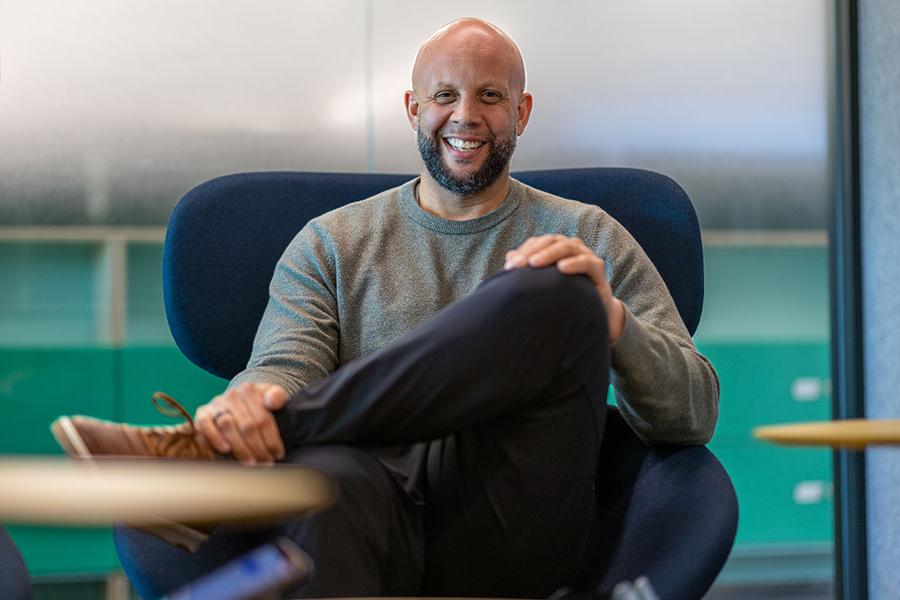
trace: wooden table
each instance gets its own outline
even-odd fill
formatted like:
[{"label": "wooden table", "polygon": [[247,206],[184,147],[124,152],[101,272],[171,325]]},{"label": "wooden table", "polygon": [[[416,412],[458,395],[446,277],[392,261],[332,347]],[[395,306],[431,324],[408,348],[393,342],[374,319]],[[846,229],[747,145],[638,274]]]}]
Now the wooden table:
[{"label": "wooden table", "polygon": [[752,433],[757,439],[785,445],[827,446],[861,450],[870,445],[900,445],[900,419],[849,419],[843,420],[767,426],[755,428]]},{"label": "wooden table", "polygon": [[230,463],[120,459],[75,461],[65,459],[0,457],[0,522],[11,522],[79,526],[100,526],[118,522],[139,526],[167,524],[173,521],[197,524],[256,522],[281,519],[287,516],[306,516],[330,507],[336,496],[336,485],[330,477],[313,469],[295,466],[245,467]]}]

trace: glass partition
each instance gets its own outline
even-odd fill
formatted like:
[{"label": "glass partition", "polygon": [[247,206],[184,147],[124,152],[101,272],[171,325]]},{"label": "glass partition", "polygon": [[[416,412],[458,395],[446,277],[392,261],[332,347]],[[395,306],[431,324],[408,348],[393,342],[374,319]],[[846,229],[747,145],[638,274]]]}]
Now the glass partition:
[{"label": "glass partition", "polygon": [[[417,46],[432,30],[461,15],[479,15],[506,29],[521,45],[535,102],[531,125],[519,143],[513,170],[591,166],[625,166],[656,169],[678,180],[694,201],[704,232],[707,286],[704,314],[695,342],[716,364],[722,381],[721,422],[711,446],[734,480],[742,510],[737,543],[715,594],[764,584],[812,585],[826,597],[830,592],[833,494],[829,453],[764,446],[749,436],[754,425],[830,417],[827,242],[825,230],[831,198],[832,8],[827,0],[744,0],[501,2],[463,0],[446,7],[399,0],[277,1],[253,4],[242,0],[138,1],[86,0],[81,2],[8,0],[0,4],[0,389],[0,403],[7,417],[0,426],[0,453],[56,453],[46,425],[58,414],[76,412],[143,423],[164,422],[150,407],[149,395],[160,388],[196,407],[226,384],[187,363],[170,339],[162,306],[161,249],[167,215],[182,194],[206,179],[234,171],[271,170],[417,172],[419,160],[401,102]],[[13,531],[36,577],[116,572],[117,564],[108,537],[68,532],[84,552],[60,556],[48,531],[19,527]]]}]

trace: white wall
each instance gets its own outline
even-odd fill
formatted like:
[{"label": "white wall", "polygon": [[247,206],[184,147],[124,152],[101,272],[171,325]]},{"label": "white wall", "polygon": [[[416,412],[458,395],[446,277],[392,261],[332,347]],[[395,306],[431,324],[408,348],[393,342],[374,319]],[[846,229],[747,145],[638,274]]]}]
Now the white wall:
[{"label": "white wall", "polygon": [[1,0],[0,21],[0,224],[47,223],[163,223],[176,197],[201,180],[230,171],[265,169],[416,172],[418,167],[413,140],[400,103],[417,46],[433,30],[458,16],[475,15],[494,21],[518,40],[526,59],[536,111],[514,161],[514,169],[605,165],[647,166],[672,174],[692,193],[705,224],[715,227],[824,228],[830,191],[828,126],[830,61],[827,0],[758,0],[506,1],[460,0],[450,5],[393,0],[154,0]]}]

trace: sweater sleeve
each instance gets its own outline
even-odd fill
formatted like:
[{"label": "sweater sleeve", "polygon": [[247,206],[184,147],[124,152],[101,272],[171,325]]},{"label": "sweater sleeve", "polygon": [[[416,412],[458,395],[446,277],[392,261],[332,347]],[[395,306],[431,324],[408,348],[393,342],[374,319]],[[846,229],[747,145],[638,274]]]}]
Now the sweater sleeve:
[{"label": "sweater sleeve", "polygon": [[611,379],[618,405],[625,419],[643,441],[650,444],[706,444],[713,435],[718,415],[719,380],[710,362],[698,352],[659,273],[639,245],[621,225],[608,217],[597,230],[595,250],[606,260],[613,295],[622,301],[626,309],[625,326],[620,336],[611,346]]},{"label": "sweater sleeve", "polygon": [[305,386],[326,376],[337,368],[339,335],[338,305],[335,294],[334,262],[327,243],[319,233],[313,221],[301,230],[287,248],[278,262],[269,287],[269,299],[254,340],[251,356],[246,369],[232,379],[230,387],[243,382],[279,384],[292,395]]}]

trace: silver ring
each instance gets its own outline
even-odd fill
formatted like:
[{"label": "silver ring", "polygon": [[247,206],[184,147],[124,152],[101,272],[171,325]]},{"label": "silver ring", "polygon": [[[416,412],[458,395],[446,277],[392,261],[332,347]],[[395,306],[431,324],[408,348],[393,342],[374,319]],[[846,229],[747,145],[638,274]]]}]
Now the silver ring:
[{"label": "silver ring", "polygon": [[226,409],[219,409],[212,417],[212,421],[215,423],[218,419],[224,415],[228,414],[230,412]]}]

